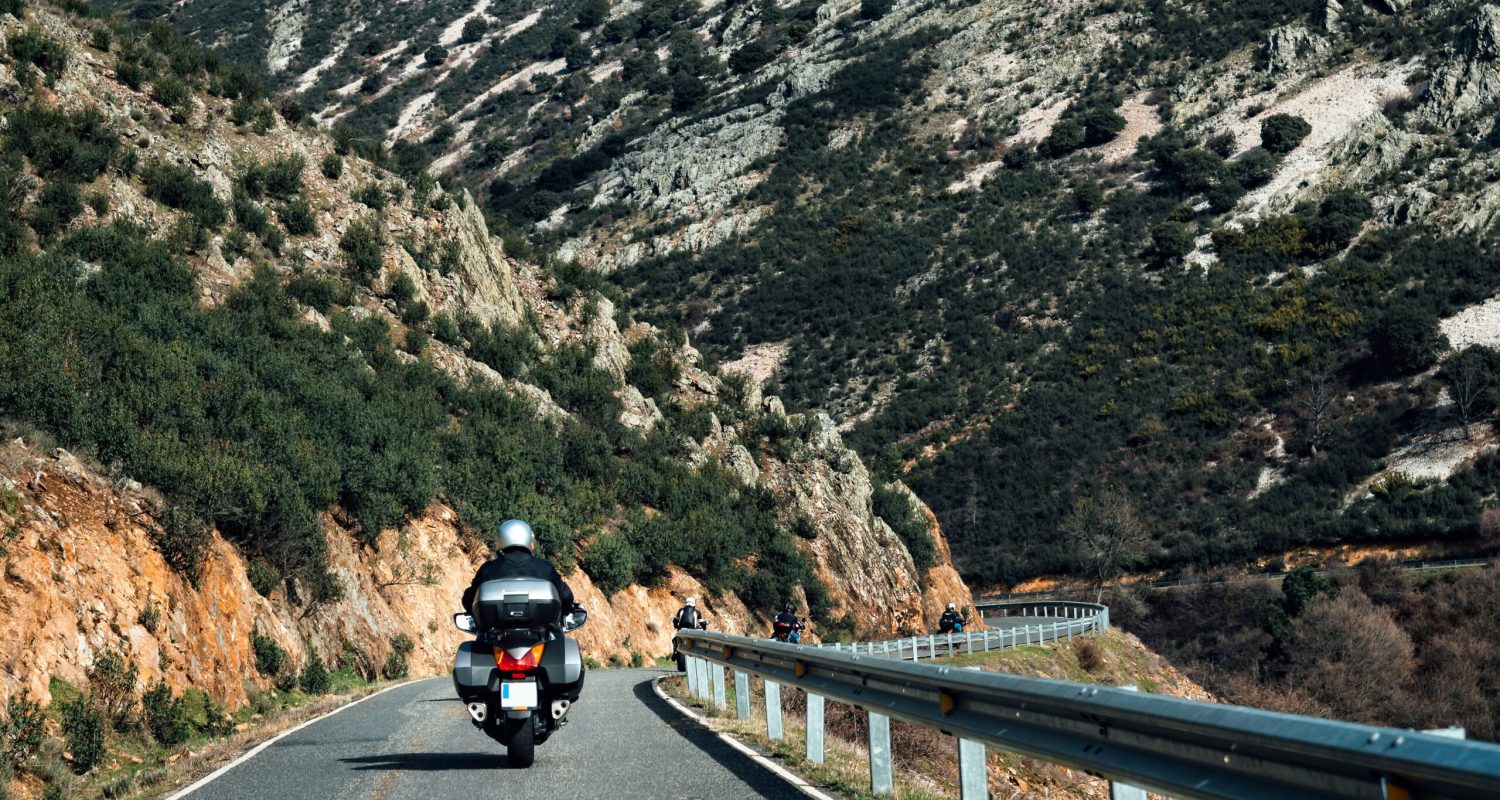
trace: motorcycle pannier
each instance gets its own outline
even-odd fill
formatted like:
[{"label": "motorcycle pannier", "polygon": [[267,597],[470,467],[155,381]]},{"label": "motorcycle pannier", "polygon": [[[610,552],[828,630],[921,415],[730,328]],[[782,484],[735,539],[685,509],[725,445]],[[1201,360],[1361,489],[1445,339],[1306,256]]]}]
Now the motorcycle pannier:
[{"label": "motorcycle pannier", "polygon": [[471,613],[481,630],[534,628],[560,624],[562,617],[561,601],[556,589],[550,581],[532,578],[503,578],[482,583],[476,595]]}]

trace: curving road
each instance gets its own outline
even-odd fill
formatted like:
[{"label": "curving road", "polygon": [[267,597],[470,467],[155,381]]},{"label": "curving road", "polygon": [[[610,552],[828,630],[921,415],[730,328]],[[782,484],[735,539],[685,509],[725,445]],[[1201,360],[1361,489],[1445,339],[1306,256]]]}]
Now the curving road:
[{"label": "curving road", "polygon": [[570,712],[570,724],[537,749],[537,763],[529,770],[508,769],[502,747],[473,728],[447,677],[418,681],[386,692],[288,735],[191,794],[184,800],[425,800],[429,798],[669,798],[780,798],[795,796],[797,790],[681,715],[654,694],[650,682],[663,672],[648,670],[596,670],[589,673],[581,702]]}]

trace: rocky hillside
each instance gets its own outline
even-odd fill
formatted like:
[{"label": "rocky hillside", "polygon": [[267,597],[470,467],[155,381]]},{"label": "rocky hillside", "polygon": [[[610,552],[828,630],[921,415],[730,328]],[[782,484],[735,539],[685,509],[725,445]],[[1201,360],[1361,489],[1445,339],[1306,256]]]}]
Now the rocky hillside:
[{"label": "rocky hillside", "polygon": [[759,631],[765,612],[789,599],[804,606],[824,633],[890,634],[930,628],[945,602],[970,600],[931,513],[898,484],[874,480],[825,415],[785,413],[778,399],[705,369],[695,350],[618,309],[586,274],[525,263],[506,253],[467,192],[449,190],[366,143],[331,140],[287,107],[274,108],[254,77],[157,28],[89,17],[87,9],[15,4],[0,20],[0,178],[11,199],[0,221],[0,410],[7,428],[0,466],[4,691],[47,696],[49,677],[78,683],[99,652],[120,650],[141,669],[141,682],[201,687],[233,705],[272,681],[256,652],[277,645],[295,668],[316,654],[374,674],[408,643],[414,672],[443,671],[458,638],[449,618],[499,519],[524,515],[591,611],[585,651],[600,662],[655,658],[669,650],[669,617],[685,594],[702,598],[713,621],[727,630]]},{"label": "rocky hillside", "polygon": [[988,583],[1077,568],[1089,553],[1065,533],[1101,506],[1124,508],[1152,535],[1134,563],[1163,569],[1233,563],[1303,545],[1439,541],[1470,549],[1484,499],[1494,494],[1488,450],[1492,351],[1483,349],[1434,374],[1438,354],[1495,342],[1486,301],[1500,289],[1500,265],[1485,241],[1494,219],[1496,7],[1475,1],[1350,3],[1292,0],[1231,6],[1187,0],[1079,0],[1047,7],[1013,1],[606,2],[438,5],[425,9],[307,1],[273,9],[189,0],[172,6],[124,3],[137,16],[167,15],[195,37],[262,65],[274,84],[346,139],[390,140],[401,157],[473,189],[493,225],[567,262],[606,274],[642,314],[797,407],[823,410],[884,479],[903,474],[954,537],[960,569]]}]

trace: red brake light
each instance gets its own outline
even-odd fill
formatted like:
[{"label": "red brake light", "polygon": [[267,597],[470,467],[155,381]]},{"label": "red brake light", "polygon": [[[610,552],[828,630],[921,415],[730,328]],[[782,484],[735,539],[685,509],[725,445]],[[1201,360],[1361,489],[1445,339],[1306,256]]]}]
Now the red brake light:
[{"label": "red brake light", "polygon": [[507,651],[497,646],[494,651],[499,670],[503,672],[512,672],[536,669],[539,665],[545,644],[542,643],[522,652],[520,657],[514,657]]}]

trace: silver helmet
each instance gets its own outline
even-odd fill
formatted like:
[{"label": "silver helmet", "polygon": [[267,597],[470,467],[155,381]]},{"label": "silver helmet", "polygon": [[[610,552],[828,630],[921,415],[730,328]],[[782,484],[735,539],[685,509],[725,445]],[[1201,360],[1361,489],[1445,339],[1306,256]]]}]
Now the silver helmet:
[{"label": "silver helmet", "polygon": [[514,548],[523,548],[530,552],[534,550],[535,536],[531,527],[524,521],[517,519],[508,519],[500,525],[498,535],[500,549],[504,551]]},{"label": "silver helmet", "polygon": [[686,607],[695,607],[697,601],[692,597],[688,597],[686,600]]}]

